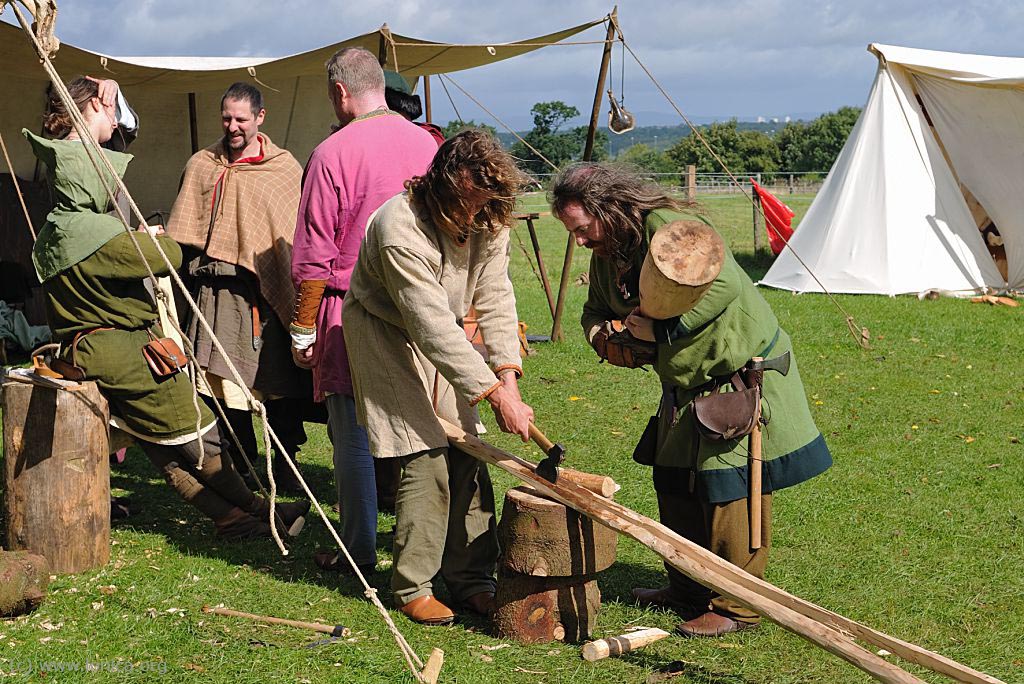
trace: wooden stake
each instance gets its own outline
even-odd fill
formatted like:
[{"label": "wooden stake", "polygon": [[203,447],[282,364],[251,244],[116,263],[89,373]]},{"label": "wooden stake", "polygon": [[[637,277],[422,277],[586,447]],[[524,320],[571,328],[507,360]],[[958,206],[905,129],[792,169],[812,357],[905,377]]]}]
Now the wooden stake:
[{"label": "wooden stake", "polygon": [[420,674],[420,676],[424,684],[436,684],[441,669],[444,661],[444,650],[437,648],[433,648]]},{"label": "wooden stake", "polygon": [[612,656],[618,656],[643,647],[669,636],[669,632],[656,628],[649,628],[628,633],[617,637],[613,637],[589,642],[582,647],[582,657],[589,662],[600,660]]},{"label": "wooden stake", "polygon": [[1005,684],[1000,680],[915,645],[886,635],[792,595],[739,569],[707,550],[680,536],[668,528],[613,501],[598,496],[571,482],[550,483],[534,473],[531,464],[485,442],[443,419],[439,419],[452,445],[464,452],[513,474],[553,498],[605,525],[637,540],[660,555],[674,567],[700,583],[751,608],[765,617],[858,667],[882,682],[898,684],[924,684],[923,680],[855,644],[848,635],[852,634],[914,663],[968,684]]}]

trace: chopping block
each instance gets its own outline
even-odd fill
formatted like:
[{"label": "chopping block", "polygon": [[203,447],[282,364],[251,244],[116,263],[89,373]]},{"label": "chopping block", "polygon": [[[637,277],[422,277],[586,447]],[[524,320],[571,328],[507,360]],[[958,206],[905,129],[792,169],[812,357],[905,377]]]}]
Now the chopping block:
[{"label": "chopping block", "polygon": [[617,534],[558,502],[545,497],[532,487],[516,487],[506,492],[498,534],[501,548],[493,619],[498,636],[524,643],[542,643],[556,641],[576,642],[590,638],[595,628],[600,606],[600,593],[595,575],[615,562]]}]

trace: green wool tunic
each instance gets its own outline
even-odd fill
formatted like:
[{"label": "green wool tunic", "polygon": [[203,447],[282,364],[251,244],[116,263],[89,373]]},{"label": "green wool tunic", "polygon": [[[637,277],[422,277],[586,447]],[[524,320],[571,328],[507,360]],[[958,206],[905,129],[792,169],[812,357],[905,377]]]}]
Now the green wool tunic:
[{"label": "green wool tunic", "polygon": [[[57,341],[62,343],[62,357],[85,369],[87,379],[95,381],[110,403],[111,423],[141,439],[166,444],[182,443],[195,438],[197,416],[189,378],[183,373],[159,380],[152,374],[140,350],[154,336],[161,337],[157,309],[144,284],[148,271],[120,221],[104,213],[108,196],[80,141],[45,140],[25,131],[37,157],[44,163],[56,203],[40,233],[32,254],[46,297],[48,322]],[[137,237],[147,263],[157,277],[171,273],[148,236],[141,234]],[[181,251],[175,241],[162,235],[156,238],[176,269],[181,264]],[[122,176],[131,156],[116,152],[104,151]],[[213,425],[213,416],[200,401],[202,433]],[[81,337],[74,351],[71,347],[76,335],[108,327]]]},{"label": "green wool tunic", "polygon": [[[661,438],[655,465],[685,469],[697,473],[694,484],[708,501],[719,504],[748,496],[748,438],[712,442],[699,437],[689,405],[713,377],[724,381],[756,355],[771,358],[792,350],[790,338],[780,327],[774,313],[727,248],[725,262],[718,277],[692,310],[674,319],[654,322],[658,351],[655,369],[663,383],[674,394],[678,419]],[[831,455],[812,419],[795,359],[787,376],[767,371],[764,376],[763,413],[768,422],[763,432],[763,493],[797,484],[826,470],[831,464]],[[621,278],[613,261],[595,255],[591,258],[589,295],[580,320],[589,340],[595,327],[610,319],[624,320],[639,303],[639,273],[648,250],[649,239],[660,227],[674,220],[696,218],[663,209],[651,212],[645,219],[646,238]]]}]

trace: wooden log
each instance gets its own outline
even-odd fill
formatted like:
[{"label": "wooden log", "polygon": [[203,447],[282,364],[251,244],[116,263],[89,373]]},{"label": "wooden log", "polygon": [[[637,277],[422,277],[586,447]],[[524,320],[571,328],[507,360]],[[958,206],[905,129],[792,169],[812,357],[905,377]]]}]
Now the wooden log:
[{"label": "wooden log", "polygon": [[602,525],[595,525],[592,520],[558,502],[522,487],[506,491],[501,519],[498,529],[499,542],[502,552],[499,565],[507,570],[525,575],[584,578],[609,567],[615,562],[617,536],[614,531]]},{"label": "wooden log", "polygon": [[94,382],[86,382],[75,392],[10,381],[3,386],[4,505],[7,545],[12,550],[28,550],[46,557],[54,573],[76,573],[105,565],[109,561],[110,517],[108,443],[108,406]]},{"label": "wooden log", "polygon": [[620,636],[603,639],[587,643],[582,648],[581,654],[584,659],[591,662],[613,656],[618,656],[645,646],[667,637],[670,633],[657,628],[649,628],[628,633]]},{"label": "wooden log", "polygon": [[577,642],[590,638],[595,628],[600,606],[600,592],[596,580],[576,577],[533,577],[502,570],[498,575],[493,622],[498,636],[524,643],[545,643],[555,641]]},{"label": "wooden log", "polygon": [[654,521],[569,482],[553,484],[536,475],[531,464],[466,433],[456,425],[440,420],[451,444],[463,451],[516,476],[550,496],[610,527],[639,541],[659,554],[675,567],[695,580],[750,607],[763,616],[856,666],[882,682],[924,684],[923,680],[855,644],[847,635],[851,634],[914,663],[968,684],[1005,684],[998,679],[916,645],[897,639],[789,594],[769,583],[748,574]]},{"label": "wooden log", "polygon": [[50,565],[44,557],[22,551],[0,551],[0,617],[11,617],[32,611],[42,602],[45,597],[50,577]]},{"label": "wooden log", "polygon": [[597,474],[587,473],[572,469],[564,468],[558,468],[558,478],[564,478],[593,492],[607,498],[611,498],[621,487],[613,478]]}]

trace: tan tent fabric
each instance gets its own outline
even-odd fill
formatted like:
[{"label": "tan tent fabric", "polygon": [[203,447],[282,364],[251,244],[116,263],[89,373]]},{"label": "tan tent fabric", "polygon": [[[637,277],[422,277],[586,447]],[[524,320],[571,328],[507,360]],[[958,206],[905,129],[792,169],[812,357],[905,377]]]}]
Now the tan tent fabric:
[{"label": "tan tent fabric", "polygon": [[[604,22],[600,19],[536,38],[505,44],[450,45],[378,31],[284,58],[156,57],[108,57],[63,43],[53,63],[66,80],[80,74],[111,77],[120,83],[141,120],[139,139],[130,147],[135,159],[124,180],[144,212],[170,211],[184,165],[192,153],[187,94],[195,93],[199,149],[211,144],[221,135],[219,98],[233,81],[253,81],[249,68],[253,69],[266,98],[267,118],[261,129],[304,164],[313,148],[328,135],[335,116],[326,98],[324,67],[325,60],[341,47],[362,46],[379,55],[383,41],[388,68],[397,70],[410,81],[422,76],[463,70],[511,58],[566,39]],[[34,174],[34,159],[18,133],[23,126],[39,131],[48,81],[29,42],[19,28],[0,21],[0,93],[0,130],[9,148],[19,177],[31,179]]]}]

